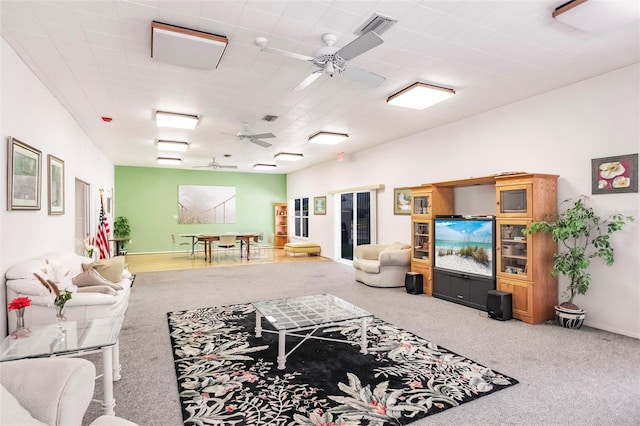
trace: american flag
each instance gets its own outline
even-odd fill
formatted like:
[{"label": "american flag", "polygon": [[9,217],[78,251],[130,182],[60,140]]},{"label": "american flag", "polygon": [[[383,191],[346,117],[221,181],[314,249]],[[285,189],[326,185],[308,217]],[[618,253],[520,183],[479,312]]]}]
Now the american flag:
[{"label": "american flag", "polygon": [[107,217],[104,212],[104,207],[102,195],[100,197],[101,206],[100,204],[100,210],[98,227],[96,239],[96,243],[98,248],[99,255],[99,259],[105,259],[110,257],[110,251],[108,237],[110,230]]}]

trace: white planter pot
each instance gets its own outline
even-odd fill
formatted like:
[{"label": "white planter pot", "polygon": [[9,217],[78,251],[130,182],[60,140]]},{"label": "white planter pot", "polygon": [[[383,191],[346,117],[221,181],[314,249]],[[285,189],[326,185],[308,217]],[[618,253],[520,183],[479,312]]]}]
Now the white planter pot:
[{"label": "white planter pot", "polygon": [[582,326],[586,314],[583,309],[578,310],[574,310],[556,306],[555,308],[558,321],[560,325],[566,328],[574,329],[578,329]]}]

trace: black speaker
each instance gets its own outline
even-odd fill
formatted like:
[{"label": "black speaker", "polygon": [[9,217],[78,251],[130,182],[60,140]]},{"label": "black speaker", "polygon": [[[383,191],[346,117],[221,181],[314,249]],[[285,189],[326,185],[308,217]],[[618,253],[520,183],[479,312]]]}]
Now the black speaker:
[{"label": "black speaker", "polygon": [[512,319],[512,294],[510,293],[494,290],[489,290],[487,293],[487,301],[486,306],[489,319],[490,318],[503,321]]},{"label": "black speaker", "polygon": [[405,278],[405,288],[408,294],[423,294],[423,275],[419,273],[415,272],[407,272]]}]

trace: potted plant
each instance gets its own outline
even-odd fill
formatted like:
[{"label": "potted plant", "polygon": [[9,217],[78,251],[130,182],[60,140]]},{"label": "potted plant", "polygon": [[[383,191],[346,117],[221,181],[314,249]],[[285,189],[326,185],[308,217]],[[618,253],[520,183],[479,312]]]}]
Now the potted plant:
[{"label": "potted plant", "polygon": [[114,238],[124,238],[124,240],[120,241],[119,248],[119,255],[126,255],[127,251],[126,244],[130,235],[130,226],[127,217],[122,216],[118,216],[114,222]]},{"label": "potted plant", "polygon": [[556,216],[544,221],[533,222],[523,230],[523,234],[545,233],[550,235],[554,241],[560,244],[565,248],[553,255],[553,264],[552,275],[556,277],[561,274],[567,277],[570,281],[565,292],[567,299],[555,308],[560,324],[568,328],[579,328],[583,323],[585,314],[583,310],[574,304],[574,299],[577,294],[585,295],[593,278],[588,271],[592,259],[600,258],[610,267],[614,262],[614,250],[610,242],[610,237],[613,233],[622,229],[625,223],[634,221],[633,217],[615,213],[603,218],[596,214],[593,208],[586,204],[588,197],[582,194],[577,200],[568,199],[563,201],[561,205],[569,204],[565,211]]}]

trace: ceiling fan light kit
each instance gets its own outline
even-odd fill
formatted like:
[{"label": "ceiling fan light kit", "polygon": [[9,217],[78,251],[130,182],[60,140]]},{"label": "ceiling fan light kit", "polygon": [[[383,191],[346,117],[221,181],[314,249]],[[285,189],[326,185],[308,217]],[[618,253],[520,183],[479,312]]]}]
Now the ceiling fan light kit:
[{"label": "ceiling fan light kit", "polygon": [[157,157],[157,164],[162,165],[172,165],[177,166],[181,165],[182,160],[180,159],[182,158],[168,157]]},{"label": "ceiling fan light kit", "polygon": [[157,149],[160,151],[171,151],[182,152],[186,151],[189,145],[188,142],[177,141],[161,140],[157,140]]},{"label": "ceiling fan light kit", "polygon": [[417,82],[392,95],[387,99],[387,103],[391,105],[420,110],[422,110],[452,97],[455,95],[455,91],[452,89],[441,87],[419,82]]},{"label": "ceiling fan light kit", "polygon": [[297,161],[303,158],[303,154],[297,153],[288,153],[282,152],[274,155],[274,159],[284,161]]},{"label": "ceiling fan light kit", "polygon": [[258,164],[254,164],[253,168],[256,170],[271,170],[276,168],[277,167],[275,164],[271,164],[257,163]]},{"label": "ceiling fan light kit", "polygon": [[193,115],[160,111],[156,111],[156,122],[157,126],[162,127],[166,127],[191,130],[195,128],[198,123],[199,119],[198,115]]},{"label": "ceiling fan light kit", "polygon": [[336,144],[348,139],[349,135],[344,133],[337,133],[331,132],[319,131],[309,137],[308,142],[318,144],[332,145]]}]

